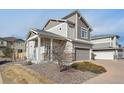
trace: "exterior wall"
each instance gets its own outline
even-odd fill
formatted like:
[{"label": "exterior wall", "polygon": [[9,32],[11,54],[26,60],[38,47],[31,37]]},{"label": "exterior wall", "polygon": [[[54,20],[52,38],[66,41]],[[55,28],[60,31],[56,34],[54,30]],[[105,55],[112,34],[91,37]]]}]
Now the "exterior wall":
[{"label": "exterior wall", "polygon": [[[67,20],[74,23],[75,25],[74,29],[73,27],[74,34],[73,38],[74,37],[73,39],[76,39],[76,14],[75,14],[65,19]],[[70,30],[71,30],[73,29],[69,28],[69,32],[68,31],[69,38],[71,35],[71,31]]]},{"label": "exterior wall", "polygon": [[117,37],[113,37],[112,42],[112,46],[116,48],[120,46],[118,46],[118,41]]},{"label": "exterior wall", "polygon": [[102,39],[91,40],[91,41],[94,45],[93,44],[93,48],[107,48],[112,47],[111,38],[100,38]]},{"label": "exterior wall", "polygon": [[90,44],[82,43],[74,42],[74,47],[78,48],[82,48],[91,49],[92,47],[92,45]]},{"label": "exterior wall", "polygon": [[71,61],[74,60],[74,51],[75,53],[73,43],[69,41],[67,41],[66,44],[64,51],[66,55],[66,59],[67,61]]},{"label": "exterior wall", "polygon": [[108,48],[110,47],[114,48],[118,48],[119,47],[118,44],[117,37],[111,37],[107,38],[104,38],[93,40],[90,41],[94,44],[93,48]]},{"label": "exterior wall", "polygon": [[63,22],[55,21],[50,21],[46,26],[44,29],[45,30],[47,30],[53,27],[62,23]]},{"label": "exterior wall", "polygon": [[0,40],[0,47],[6,47],[7,45],[7,41],[5,41],[1,39]]},{"label": "exterior wall", "polygon": [[65,19],[68,20],[74,23],[76,23],[76,14],[75,14],[67,18]]},{"label": "exterior wall", "polygon": [[75,25],[71,26],[68,24],[68,28],[67,32],[68,38],[75,39]]},{"label": "exterior wall", "polygon": [[67,23],[62,23],[58,25],[51,28],[45,31],[48,31],[56,34],[59,35],[66,37],[67,37]]},{"label": "exterior wall", "polygon": [[92,40],[91,42],[95,44],[104,43],[110,43],[111,39],[112,38],[104,38],[100,39]]},{"label": "exterior wall", "polygon": [[[87,40],[89,41],[90,39],[90,30],[89,32],[88,30],[88,28],[84,22],[78,17],[77,19],[78,21],[77,27],[78,25],[77,30],[77,37],[78,39]],[[88,31],[88,35],[88,38],[87,39],[81,38],[81,27],[85,28],[86,29],[87,29],[86,31]]]},{"label": "exterior wall", "polygon": [[103,43],[95,44],[94,43],[93,48],[97,49],[95,48],[109,48],[110,47],[110,43],[109,42],[107,43]]}]

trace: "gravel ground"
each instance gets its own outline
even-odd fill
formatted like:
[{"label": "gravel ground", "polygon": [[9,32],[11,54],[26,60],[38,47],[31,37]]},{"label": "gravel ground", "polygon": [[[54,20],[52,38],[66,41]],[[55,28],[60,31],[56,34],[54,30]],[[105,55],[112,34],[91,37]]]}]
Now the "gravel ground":
[{"label": "gravel ground", "polygon": [[90,72],[83,72],[78,70],[72,69],[71,69],[67,71],[60,72],[59,69],[59,68],[56,64],[52,63],[45,63],[41,64],[37,64],[29,65],[27,67],[34,70],[35,71],[39,72],[40,74],[44,75],[49,79],[53,81],[54,83],[61,84],[78,84],[82,83],[87,80],[96,76],[97,76],[97,74]]}]

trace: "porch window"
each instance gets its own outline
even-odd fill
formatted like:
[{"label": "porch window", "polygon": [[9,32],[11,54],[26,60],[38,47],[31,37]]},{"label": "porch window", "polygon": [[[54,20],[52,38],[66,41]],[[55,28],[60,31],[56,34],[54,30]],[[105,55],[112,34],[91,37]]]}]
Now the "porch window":
[{"label": "porch window", "polygon": [[81,30],[81,38],[88,39],[88,31],[87,31],[83,28],[81,26],[80,32]]}]

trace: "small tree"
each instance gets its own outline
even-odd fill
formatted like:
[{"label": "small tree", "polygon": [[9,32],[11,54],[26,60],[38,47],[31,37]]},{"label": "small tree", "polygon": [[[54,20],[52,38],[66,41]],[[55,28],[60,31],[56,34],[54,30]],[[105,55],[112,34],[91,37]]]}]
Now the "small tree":
[{"label": "small tree", "polygon": [[6,47],[3,51],[3,53],[5,57],[12,58],[13,54],[13,50],[12,49],[7,47],[7,49]]},{"label": "small tree", "polygon": [[54,56],[54,61],[55,59],[58,63],[60,70],[60,72],[63,70],[65,57],[65,52],[64,51],[66,43],[65,41],[56,41],[54,44],[53,51],[53,56],[54,54],[53,58]]}]

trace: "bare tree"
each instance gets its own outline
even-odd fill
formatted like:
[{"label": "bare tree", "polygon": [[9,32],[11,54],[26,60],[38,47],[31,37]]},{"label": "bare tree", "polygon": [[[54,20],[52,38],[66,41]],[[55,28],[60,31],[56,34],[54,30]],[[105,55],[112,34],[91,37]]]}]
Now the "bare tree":
[{"label": "bare tree", "polygon": [[53,55],[54,59],[54,61],[55,59],[58,63],[60,70],[60,72],[63,71],[64,67],[65,69],[65,65],[64,65],[66,57],[65,58],[66,55],[64,51],[66,43],[67,42],[63,41],[59,40],[60,41],[56,41],[54,42],[53,53],[54,57]]}]

